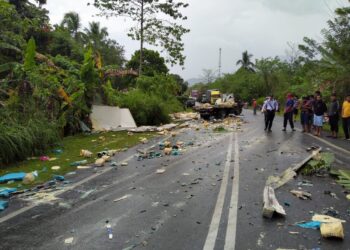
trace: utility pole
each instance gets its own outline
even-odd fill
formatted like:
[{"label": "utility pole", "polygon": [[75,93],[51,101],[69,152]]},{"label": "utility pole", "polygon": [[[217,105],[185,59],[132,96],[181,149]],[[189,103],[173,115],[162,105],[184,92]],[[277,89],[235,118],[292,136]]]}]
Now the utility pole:
[{"label": "utility pole", "polygon": [[221,77],[221,66],[222,68],[221,60],[222,50],[223,49],[219,48],[219,74],[218,75],[220,79]]}]

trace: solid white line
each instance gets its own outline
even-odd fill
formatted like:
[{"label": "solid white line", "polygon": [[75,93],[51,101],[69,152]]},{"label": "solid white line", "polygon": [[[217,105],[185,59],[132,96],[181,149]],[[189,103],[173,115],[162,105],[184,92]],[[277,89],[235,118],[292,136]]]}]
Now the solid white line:
[{"label": "solid white line", "polygon": [[215,246],[215,244],[217,237],[219,226],[225,199],[227,187],[229,176],[230,165],[231,161],[232,151],[233,138],[233,134],[231,134],[229,140],[229,145],[228,147],[226,161],[220,189],[216,204],[212,218],[207,237],[203,249],[206,250],[213,250]]},{"label": "solid white line", "polygon": [[[313,135],[309,133],[305,133],[305,134],[326,144],[329,146],[330,146],[338,150],[344,152],[342,153],[350,154],[350,151],[340,147],[326,140],[319,137]],[[302,131],[302,130],[298,128],[295,129],[300,132]]]},{"label": "solid white line", "polygon": [[239,152],[238,139],[238,135],[239,134],[235,133],[235,143],[234,164],[234,177],[232,187],[232,191],[230,203],[228,221],[226,235],[225,240],[225,244],[224,249],[227,250],[234,250],[235,248],[236,237],[237,219],[238,204],[239,188]]}]

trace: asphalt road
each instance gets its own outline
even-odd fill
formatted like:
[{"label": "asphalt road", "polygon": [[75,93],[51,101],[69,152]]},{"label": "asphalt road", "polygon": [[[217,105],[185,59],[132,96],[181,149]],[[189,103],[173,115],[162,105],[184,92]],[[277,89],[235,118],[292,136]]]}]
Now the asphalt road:
[{"label": "asphalt road", "polygon": [[[311,211],[320,213],[324,208],[333,207],[339,211],[339,217],[349,221],[348,202],[343,191],[331,178],[307,177],[314,185],[304,188],[312,193],[313,197],[311,201],[300,200],[290,194],[289,190],[298,188],[297,182],[305,178],[301,176],[277,190],[276,195],[288,214],[284,219],[280,217],[267,220],[261,217],[263,189],[268,175],[281,173],[286,168],[303,160],[308,154],[305,149],[310,146],[317,145],[336,154],[336,167],[349,168],[350,156],[347,145],[341,143],[340,148],[331,146],[332,141],[321,141],[314,137],[296,132],[282,133],[281,128],[281,118],[277,117],[272,133],[264,133],[263,128],[263,115],[253,116],[249,111],[245,111],[245,123],[242,127],[243,132],[223,133],[214,133],[204,130],[198,131],[187,129],[171,140],[175,141],[194,142],[194,146],[188,147],[182,155],[139,161],[133,156],[137,149],[156,143],[160,138],[155,139],[147,145],[140,145],[117,156],[117,161],[122,162],[128,158],[128,166],[114,168],[107,166],[102,170],[83,170],[76,175],[66,176],[71,182],[70,189],[58,195],[58,199],[50,203],[34,204],[17,199],[11,200],[9,209],[0,214],[0,249],[190,249],[319,249],[350,249],[350,223],[344,223],[345,240],[322,239],[318,230],[302,229],[292,225],[296,222],[312,219]],[[114,238],[109,239],[106,227],[106,220],[110,222]],[[339,200],[326,195],[323,191],[331,191],[337,194]],[[163,174],[156,174],[157,169],[165,169]],[[69,238],[73,239],[71,243],[64,243]]]}]

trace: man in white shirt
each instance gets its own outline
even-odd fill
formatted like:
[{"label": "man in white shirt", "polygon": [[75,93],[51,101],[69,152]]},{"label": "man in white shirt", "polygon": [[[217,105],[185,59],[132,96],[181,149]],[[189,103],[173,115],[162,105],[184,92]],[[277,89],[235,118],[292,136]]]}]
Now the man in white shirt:
[{"label": "man in white shirt", "polygon": [[276,100],[274,99],[273,95],[270,95],[266,101],[264,103],[262,109],[262,111],[265,115],[265,131],[268,130],[268,132],[272,132],[271,130],[274,118],[275,118],[275,114],[278,109],[278,104]]}]

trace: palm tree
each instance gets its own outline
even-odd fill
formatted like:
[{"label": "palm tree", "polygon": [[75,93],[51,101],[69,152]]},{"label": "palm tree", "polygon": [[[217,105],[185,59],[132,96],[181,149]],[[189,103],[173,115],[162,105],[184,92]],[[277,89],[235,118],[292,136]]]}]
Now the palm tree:
[{"label": "palm tree", "polygon": [[238,60],[236,63],[236,65],[241,65],[241,68],[243,68],[249,71],[255,72],[254,71],[254,65],[255,67],[254,63],[251,62],[251,57],[252,59],[253,55],[248,53],[248,51],[247,50],[242,53],[242,59]]},{"label": "palm tree", "polygon": [[101,28],[99,22],[90,22],[89,24],[89,28],[85,28],[84,30],[86,34],[87,40],[92,44],[94,48],[98,48],[102,41],[106,40],[106,39],[108,36],[108,32],[106,27]]},{"label": "palm tree", "polygon": [[75,37],[77,36],[78,31],[81,26],[80,17],[78,13],[74,12],[69,12],[65,14],[63,19],[61,23],[61,26],[66,28],[70,33],[72,35]]}]

